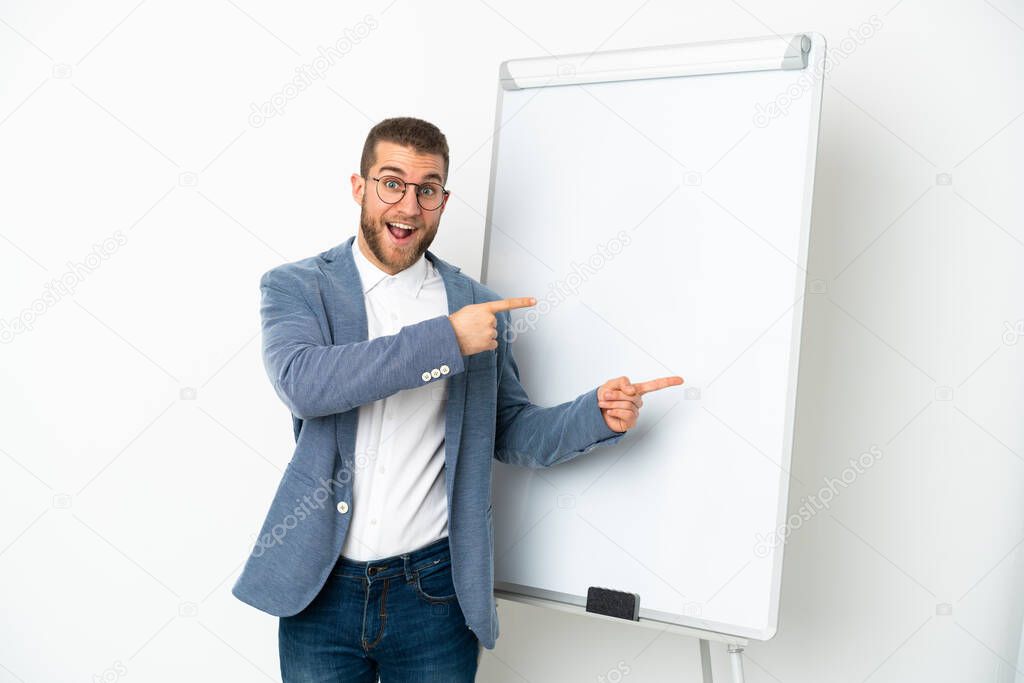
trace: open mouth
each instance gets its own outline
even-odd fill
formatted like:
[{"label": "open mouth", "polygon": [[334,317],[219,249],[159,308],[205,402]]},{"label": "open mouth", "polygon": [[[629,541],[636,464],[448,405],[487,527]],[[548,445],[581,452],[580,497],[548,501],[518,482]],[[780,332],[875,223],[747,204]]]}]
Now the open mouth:
[{"label": "open mouth", "polygon": [[417,228],[408,224],[396,222],[387,222],[386,224],[388,231],[396,243],[400,244],[404,244],[409,242]]}]

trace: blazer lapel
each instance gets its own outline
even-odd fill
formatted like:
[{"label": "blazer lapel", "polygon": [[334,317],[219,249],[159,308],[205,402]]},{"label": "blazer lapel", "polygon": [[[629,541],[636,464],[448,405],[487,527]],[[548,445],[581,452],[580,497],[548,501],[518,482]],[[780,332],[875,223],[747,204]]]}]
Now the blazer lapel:
[{"label": "blazer lapel", "polygon": [[[368,325],[361,281],[351,251],[355,240],[355,235],[322,255],[324,263],[320,267],[327,283],[320,289],[328,319],[329,343],[339,345],[368,340]],[[341,462],[346,464],[349,471],[354,472],[356,432],[358,421],[358,408],[335,415],[336,427],[336,436]],[[334,469],[340,479],[343,468],[338,468],[336,462]]]},{"label": "blazer lapel", "polygon": [[[455,478],[467,397],[467,371],[448,376],[448,392],[446,410],[445,449],[447,496],[450,510],[452,504]],[[428,248],[426,255],[439,271],[445,286],[449,315],[474,302],[472,289],[469,279],[459,272],[461,268],[449,264],[435,255]]]}]

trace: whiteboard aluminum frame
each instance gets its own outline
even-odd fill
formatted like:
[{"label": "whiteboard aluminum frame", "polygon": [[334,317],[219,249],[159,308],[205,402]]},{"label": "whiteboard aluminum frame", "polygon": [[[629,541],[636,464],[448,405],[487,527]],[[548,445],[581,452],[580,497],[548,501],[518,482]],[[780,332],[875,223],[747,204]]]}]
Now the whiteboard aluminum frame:
[{"label": "whiteboard aluminum frame", "polygon": [[[504,92],[524,88],[671,77],[687,77],[774,69],[804,69],[814,78],[809,94],[811,107],[798,261],[805,273],[804,277],[796,276],[794,284],[794,300],[802,300],[806,294],[808,256],[814,185],[825,69],[826,39],[816,31],[791,34],[607,52],[521,60],[509,60],[500,64],[480,281],[486,284],[494,206],[494,198],[500,150]],[[771,601],[769,615],[770,627],[764,631],[717,622],[640,607],[640,620],[686,627],[710,633],[716,641],[728,636],[763,641],[770,640],[777,633],[784,549],[784,543],[774,554]],[[782,452],[780,467],[780,494],[776,529],[786,526],[789,494],[788,472],[790,468],[795,429],[796,401],[804,307],[794,306]],[[494,588],[507,600],[521,595],[530,604],[549,603],[553,608],[581,607],[586,605],[585,596],[497,581]],[[732,55],[732,60],[712,60],[702,69],[690,62],[672,73],[662,59],[666,54],[687,55],[698,46],[702,55]],[[550,74],[550,66],[581,58],[594,59],[599,66],[593,72]],[[626,78],[623,70],[610,67],[615,63],[636,66]],[[754,59],[741,58],[744,44],[751,48]],[[775,44],[777,55],[773,57],[764,51],[767,44]],[[793,48],[798,49],[801,56],[798,62]],[[774,58],[777,66],[766,66]],[[649,62],[657,54],[653,68]],[[611,62],[601,56],[611,54]]]},{"label": "whiteboard aluminum frame", "polygon": [[807,34],[792,34],[787,36],[775,36],[650,47],[513,60],[501,64],[499,78],[502,87],[507,90],[564,85],[573,85],[617,81],[730,73],[751,71],[803,69],[807,66],[811,40]]}]

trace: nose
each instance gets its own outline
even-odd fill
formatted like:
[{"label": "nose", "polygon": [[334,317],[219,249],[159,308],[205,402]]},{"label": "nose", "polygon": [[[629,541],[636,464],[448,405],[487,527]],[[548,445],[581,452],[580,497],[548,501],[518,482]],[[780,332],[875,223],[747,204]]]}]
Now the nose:
[{"label": "nose", "polygon": [[405,193],[399,202],[395,205],[408,215],[417,216],[421,213],[421,209],[416,198],[416,194],[418,187],[414,185],[407,185]]}]

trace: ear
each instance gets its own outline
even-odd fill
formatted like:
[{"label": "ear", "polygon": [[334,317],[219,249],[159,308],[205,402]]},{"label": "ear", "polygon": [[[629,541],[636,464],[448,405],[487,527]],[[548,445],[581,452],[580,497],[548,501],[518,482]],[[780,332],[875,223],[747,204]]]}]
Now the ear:
[{"label": "ear", "polygon": [[448,202],[451,198],[451,194],[449,190],[449,193],[445,196],[442,204],[438,211],[439,212],[439,216],[443,214]]},{"label": "ear", "polygon": [[351,175],[352,195],[353,199],[358,205],[362,205],[363,198],[366,184],[364,178],[358,174],[354,173]]}]

